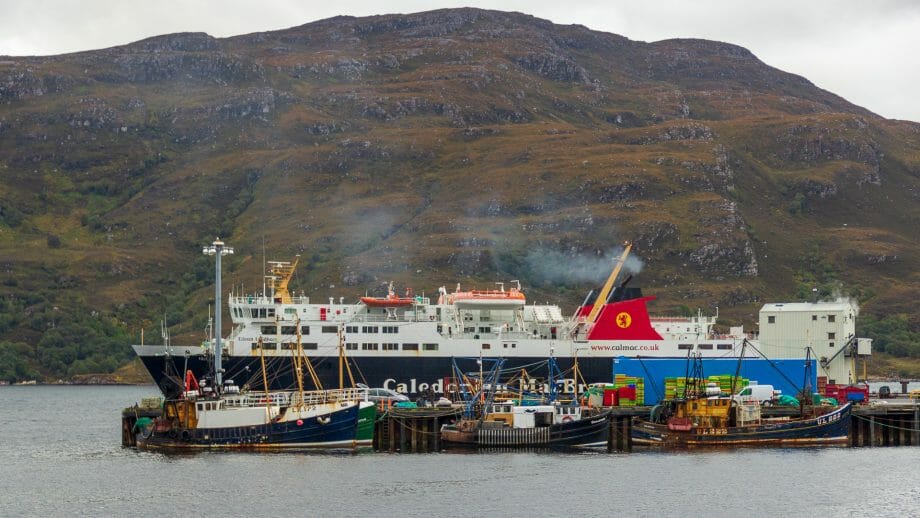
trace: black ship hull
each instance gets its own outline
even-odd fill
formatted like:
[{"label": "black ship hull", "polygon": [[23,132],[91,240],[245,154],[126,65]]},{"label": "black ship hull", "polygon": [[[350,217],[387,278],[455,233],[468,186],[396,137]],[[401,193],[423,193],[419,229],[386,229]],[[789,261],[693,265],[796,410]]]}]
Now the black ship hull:
[{"label": "black ship hull", "polygon": [[[444,393],[451,380],[453,359],[449,357],[363,357],[346,359],[356,382],[372,387],[385,387],[410,395],[423,393],[432,390],[436,393]],[[158,355],[142,356],[141,360],[166,397],[174,397],[182,392],[186,369],[191,371],[199,379],[208,377],[214,359],[207,355],[174,356]],[[221,362],[224,370],[223,380],[232,379],[237,385],[262,390],[262,360],[258,357],[234,357],[225,355]],[[296,385],[290,357],[266,357],[265,364],[270,390],[279,390]],[[610,382],[613,378],[613,358],[578,358],[579,377],[584,383]],[[546,379],[546,360],[530,357],[505,357],[503,380],[520,373],[523,367],[530,376]],[[316,357],[310,359],[323,388],[337,388],[339,384],[338,357]],[[555,358],[565,380],[557,383],[562,393],[574,392],[574,358]],[[479,368],[475,359],[457,360],[465,372],[476,372]],[[349,387],[351,383],[345,373],[343,382]]]}]

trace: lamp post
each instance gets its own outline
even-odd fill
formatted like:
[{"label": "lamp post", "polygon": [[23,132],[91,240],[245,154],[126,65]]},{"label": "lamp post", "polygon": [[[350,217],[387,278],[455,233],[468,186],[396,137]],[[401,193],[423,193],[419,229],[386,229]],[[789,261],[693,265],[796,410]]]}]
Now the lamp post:
[{"label": "lamp post", "polygon": [[230,255],[234,252],[232,247],[226,246],[218,237],[211,245],[203,247],[202,252],[204,255],[215,256],[216,265],[215,280],[215,347],[214,352],[215,390],[218,391],[222,388],[222,372],[221,365],[222,357],[221,332],[221,257],[225,255]]}]

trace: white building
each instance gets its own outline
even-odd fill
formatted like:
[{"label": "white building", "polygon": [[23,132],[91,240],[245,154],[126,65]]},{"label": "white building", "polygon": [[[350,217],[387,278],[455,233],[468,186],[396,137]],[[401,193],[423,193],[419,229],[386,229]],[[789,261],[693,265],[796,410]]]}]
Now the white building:
[{"label": "white building", "polygon": [[833,302],[801,303],[776,303],[764,305],[759,314],[759,339],[761,351],[767,356],[773,358],[801,358],[806,356],[806,347],[812,347],[813,355],[818,361],[818,376],[826,376],[830,384],[844,384],[855,383],[857,378],[856,355],[871,355],[871,339],[855,339],[856,318],[859,310],[855,303],[847,300]]}]

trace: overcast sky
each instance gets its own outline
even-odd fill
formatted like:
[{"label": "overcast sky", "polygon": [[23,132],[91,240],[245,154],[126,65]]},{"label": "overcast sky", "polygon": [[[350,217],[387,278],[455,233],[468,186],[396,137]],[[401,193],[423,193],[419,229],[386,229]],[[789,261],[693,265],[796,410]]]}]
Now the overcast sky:
[{"label": "overcast sky", "polygon": [[665,0],[625,1],[609,0],[563,1],[555,0],[455,1],[439,0],[340,0],[328,3],[312,0],[144,0],[0,0],[0,55],[45,55],[109,47],[156,35],[184,31],[202,31],[217,37],[286,28],[341,14],[361,16],[465,6],[523,12],[561,24],[581,24],[595,30],[616,33],[634,40],[649,41],[681,37],[692,37],[730,42],[747,48],[767,64],[806,77],[815,84],[885,117],[920,121],[920,103],[915,95],[920,81],[920,0],[759,0]]}]

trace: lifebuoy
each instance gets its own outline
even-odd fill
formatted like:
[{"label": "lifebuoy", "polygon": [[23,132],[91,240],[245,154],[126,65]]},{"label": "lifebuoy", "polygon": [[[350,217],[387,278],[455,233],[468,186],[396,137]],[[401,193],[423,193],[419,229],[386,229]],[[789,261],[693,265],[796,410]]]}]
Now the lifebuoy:
[{"label": "lifebuoy", "polygon": [[567,415],[562,418],[562,422],[565,423],[571,422],[574,421],[573,417],[569,415]]}]

